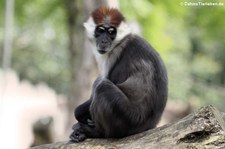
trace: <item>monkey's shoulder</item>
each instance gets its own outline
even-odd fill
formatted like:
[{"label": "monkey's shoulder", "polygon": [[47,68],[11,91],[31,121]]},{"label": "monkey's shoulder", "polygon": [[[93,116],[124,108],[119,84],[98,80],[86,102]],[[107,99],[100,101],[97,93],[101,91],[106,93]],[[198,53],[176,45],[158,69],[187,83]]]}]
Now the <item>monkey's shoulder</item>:
[{"label": "monkey's shoulder", "polygon": [[122,46],[122,50],[119,57],[118,58],[115,62],[111,69],[110,69],[108,78],[114,83],[117,84],[123,82],[132,75],[143,73],[141,74],[145,75],[143,74],[148,73],[153,69],[153,61],[155,62],[157,61],[153,59],[158,59],[153,55],[157,55],[153,53],[153,47],[151,50],[151,46],[142,38],[138,36],[133,34],[128,34],[122,42],[120,46],[121,48]]},{"label": "monkey's shoulder", "polygon": [[123,50],[125,55],[129,55],[130,58],[134,60],[137,59],[156,60],[154,59],[161,61],[160,55],[158,53],[151,45],[150,43],[143,38],[137,35],[133,34],[128,34],[126,38],[128,39],[126,45]]}]

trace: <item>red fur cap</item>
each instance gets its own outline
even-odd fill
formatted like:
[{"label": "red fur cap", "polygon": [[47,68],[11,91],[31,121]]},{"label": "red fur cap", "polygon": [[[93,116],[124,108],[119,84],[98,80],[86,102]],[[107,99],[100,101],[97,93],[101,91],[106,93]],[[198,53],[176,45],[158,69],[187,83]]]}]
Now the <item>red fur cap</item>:
[{"label": "red fur cap", "polygon": [[125,19],[121,13],[116,9],[107,7],[106,6],[102,6],[98,8],[92,12],[92,17],[96,25],[101,25],[106,24],[111,25],[115,27],[118,27],[121,22],[125,20]]}]

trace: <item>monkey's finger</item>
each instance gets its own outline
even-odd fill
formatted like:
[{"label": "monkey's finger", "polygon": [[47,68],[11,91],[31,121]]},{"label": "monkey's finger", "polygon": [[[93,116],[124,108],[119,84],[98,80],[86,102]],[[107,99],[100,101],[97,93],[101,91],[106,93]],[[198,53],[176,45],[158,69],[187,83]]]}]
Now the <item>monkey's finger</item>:
[{"label": "monkey's finger", "polygon": [[95,122],[89,119],[87,119],[87,121],[88,125],[93,127],[95,124],[93,123]]}]

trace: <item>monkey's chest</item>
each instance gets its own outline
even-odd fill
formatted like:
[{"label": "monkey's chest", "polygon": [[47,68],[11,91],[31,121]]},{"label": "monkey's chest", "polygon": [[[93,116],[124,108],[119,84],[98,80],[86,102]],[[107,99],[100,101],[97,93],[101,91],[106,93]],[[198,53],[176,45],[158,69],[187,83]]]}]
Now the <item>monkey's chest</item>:
[{"label": "monkey's chest", "polygon": [[99,59],[98,64],[100,72],[100,74],[101,76],[106,78],[113,82],[114,84],[118,84],[123,82],[127,79],[128,75],[128,71],[129,71],[127,67],[123,64],[120,63],[122,62],[117,61],[109,60],[111,59],[107,59],[101,58],[103,59]]}]

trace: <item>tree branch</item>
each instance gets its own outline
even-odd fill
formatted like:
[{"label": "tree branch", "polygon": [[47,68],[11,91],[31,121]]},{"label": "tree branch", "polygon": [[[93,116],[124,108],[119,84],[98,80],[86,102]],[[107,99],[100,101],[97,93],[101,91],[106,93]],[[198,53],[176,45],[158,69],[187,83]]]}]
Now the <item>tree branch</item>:
[{"label": "tree branch", "polygon": [[166,149],[183,148],[225,148],[225,114],[220,112],[212,106],[208,106],[201,108],[196,112],[192,113],[175,123],[166,125],[161,127],[146,131],[142,133],[131,136],[121,139],[88,139],[82,143],[70,144],[66,144],[66,142],[60,142],[52,144],[47,145],[43,145],[36,147],[31,148],[33,149],[48,148],[67,148],[71,149],[80,148],[102,148],[100,149],[109,148],[123,148],[127,149],[134,148],[140,149],[157,148],[168,148]]}]

